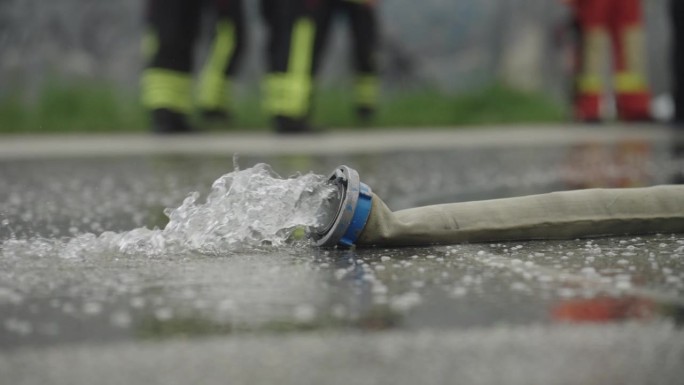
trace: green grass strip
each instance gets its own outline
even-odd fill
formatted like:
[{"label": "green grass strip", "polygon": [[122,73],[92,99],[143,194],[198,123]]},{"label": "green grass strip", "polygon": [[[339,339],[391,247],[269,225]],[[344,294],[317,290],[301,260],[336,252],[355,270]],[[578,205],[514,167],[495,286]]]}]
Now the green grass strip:
[{"label": "green grass strip", "polygon": [[[314,96],[313,123],[327,128],[364,129],[368,127],[382,128],[403,127],[450,127],[467,125],[514,124],[563,121],[567,115],[560,104],[541,94],[524,92],[499,85],[494,85],[474,92],[454,95],[431,89],[395,92],[381,99],[376,119],[368,125],[360,126],[355,118],[353,102],[353,88],[334,88],[319,90]],[[122,91],[107,85],[92,83],[70,83],[48,82],[35,99],[29,103],[21,92],[11,92],[0,97],[0,133],[96,133],[143,132],[148,130],[148,118],[135,93]],[[205,127],[210,130],[268,130],[268,117],[263,113],[260,96],[256,92],[235,98],[232,127]]]}]

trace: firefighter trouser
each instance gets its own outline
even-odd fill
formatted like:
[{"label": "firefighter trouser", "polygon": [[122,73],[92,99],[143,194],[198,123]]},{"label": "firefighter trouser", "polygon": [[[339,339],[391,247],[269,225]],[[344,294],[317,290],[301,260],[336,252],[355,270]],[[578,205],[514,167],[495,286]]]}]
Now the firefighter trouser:
[{"label": "firefighter trouser", "polygon": [[267,112],[274,117],[284,117],[296,119],[303,119],[307,117],[310,111],[313,77],[313,49],[316,26],[316,20],[323,0],[261,0],[261,9],[268,31],[266,55],[267,59],[268,73],[264,81],[264,105]]},{"label": "firefighter trouser", "polygon": [[319,30],[316,38],[315,69],[319,67],[328,41],[331,22],[336,14],[343,13],[349,20],[353,53],[352,63],[355,74],[355,102],[358,107],[376,108],[378,97],[377,61],[378,31],[375,5],[367,0],[328,0],[324,6],[319,21]]},{"label": "firefighter trouser", "polygon": [[673,93],[675,108],[675,121],[678,123],[684,123],[684,1],[680,0],[671,0],[672,31],[673,31],[672,39],[673,43],[672,52],[673,86]]},{"label": "firefighter trouser", "polygon": [[197,103],[200,108],[210,110],[221,110],[228,107],[227,81],[235,73],[243,48],[245,26],[241,0],[148,0],[146,16],[148,31],[143,42],[143,50],[148,62],[141,81],[143,105],[149,109],[158,109],[163,108],[183,113],[189,113],[192,109],[192,76],[194,47],[198,36],[203,6],[214,14],[215,26],[209,54],[200,75]]},{"label": "firefighter trouser", "polygon": [[604,54],[609,43],[612,49],[613,75],[618,117],[624,120],[645,120],[650,118],[650,94],[646,79],[646,56],[644,50],[644,38],[640,0],[575,0],[575,11],[580,25],[582,38],[579,73],[576,80],[578,94],[575,101],[575,115],[578,120],[597,120],[601,119],[600,103],[604,88],[601,78],[601,74],[606,58]]}]

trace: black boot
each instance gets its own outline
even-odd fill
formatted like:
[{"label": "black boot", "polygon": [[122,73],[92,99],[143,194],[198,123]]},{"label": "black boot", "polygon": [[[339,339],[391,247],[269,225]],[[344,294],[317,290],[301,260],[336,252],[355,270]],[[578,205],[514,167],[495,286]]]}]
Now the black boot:
[{"label": "black boot", "polygon": [[375,117],[376,110],[372,107],[368,106],[357,106],[355,111],[358,123],[366,125],[370,123]]},{"label": "black boot", "polygon": [[178,134],[195,132],[194,128],[188,123],[187,118],[185,114],[163,108],[152,110],[152,132],[160,134]]},{"label": "black boot", "polygon": [[305,118],[293,118],[279,115],[274,117],[273,121],[274,123],[276,133],[283,134],[305,134],[314,132],[313,128],[308,122]]},{"label": "black boot", "polygon": [[232,120],[232,115],[229,111],[221,109],[202,109],[200,112],[201,118],[203,122],[208,124],[215,125],[229,125]]}]

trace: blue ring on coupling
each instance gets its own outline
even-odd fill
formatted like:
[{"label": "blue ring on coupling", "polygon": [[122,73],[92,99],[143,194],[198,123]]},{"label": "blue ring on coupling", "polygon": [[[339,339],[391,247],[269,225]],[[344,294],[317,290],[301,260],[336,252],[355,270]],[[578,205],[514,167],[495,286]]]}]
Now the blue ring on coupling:
[{"label": "blue ring on coupling", "polygon": [[364,183],[360,182],[356,207],[354,211],[353,217],[343,237],[339,240],[338,244],[348,247],[353,246],[364,228],[370,214],[372,202],[372,197],[370,188]]},{"label": "blue ring on coupling", "polygon": [[324,224],[316,228],[310,229],[309,236],[316,246],[325,247],[352,247],[363,230],[370,215],[372,203],[372,192],[370,187],[360,181],[358,171],[343,165],[336,168],[331,174],[327,182],[336,188],[336,195],[331,196],[331,212],[323,212],[323,217],[327,219]]}]

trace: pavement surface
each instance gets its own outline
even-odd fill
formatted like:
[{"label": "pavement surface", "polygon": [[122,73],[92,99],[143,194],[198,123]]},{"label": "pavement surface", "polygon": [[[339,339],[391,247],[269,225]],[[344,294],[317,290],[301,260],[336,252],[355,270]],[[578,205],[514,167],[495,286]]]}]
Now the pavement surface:
[{"label": "pavement surface", "polygon": [[51,135],[29,136],[3,136],[0,140],[0,159],[42,158],[47,157],[150,155],[169,154],[203,154],[222,155],[238,153],[244,155],[296,155],[300,154],[323,155],[357,154],[396,151],[437,150],[469,147],[553,145],[583,142],[613,143],[620,140],[670,141],[674,136],[673,132],[660,126],[649,125],[613,126],[540,125],[536,126],[496,126],[476,128],[443,129],[413,128],[365,131],[341,131],[299,136],[282,136],[266,133],[252,134],[244,133],[168,136],[158,136],[141,134],[105,135]]},{"label": "pavement surface", "polygon": [[[266,161],[280,176],[309,171],[323,175],[339,164],[350,164],[393,210],[433,203],[493,198],[584,187],[623,187],[677,183],[684,168],[681,136],[658,126],[579,126],[499,127],[451,130],[403,130],[332,133],[299,137],[238,134],[161,137],[138,135],[0,137],[0,310],[0,383],[17,384],[224,384],[350,384],[466,383],[471,384],[679,384],[684,376],[684,237],[680,234],[559,241],[509,242],[393,249],[318,250],[300,242],[213,250],[165,249],[158,230],[168,223],[164,208],[178,208],[194,190],[205,197],[215,180],[233,169],[233,155],[239,154],[239,167],[248,173],[253,165]],[[235,218],[256,211],[256,221],[276,215],[287,194],[252,200],[227,212]]]}]

